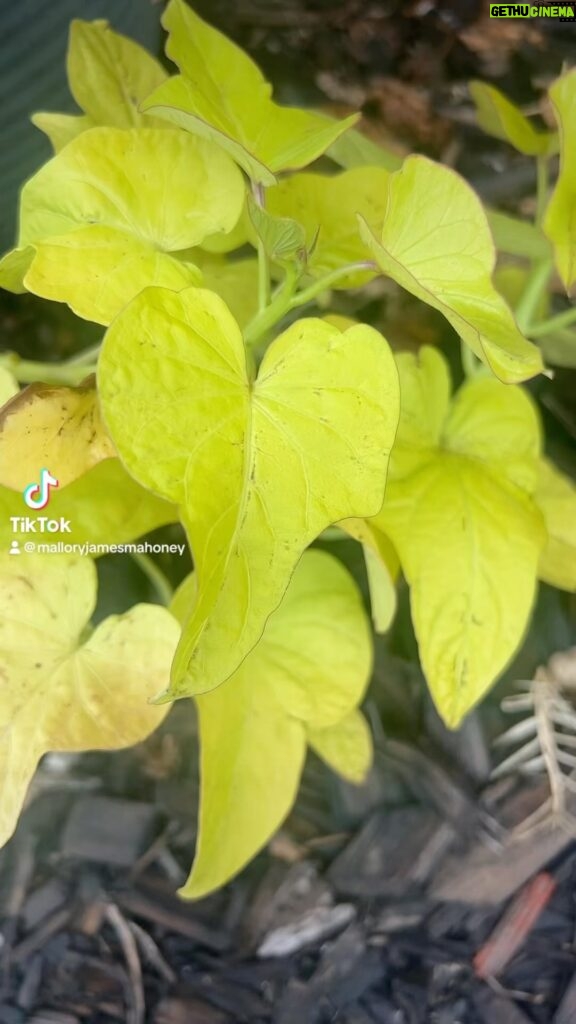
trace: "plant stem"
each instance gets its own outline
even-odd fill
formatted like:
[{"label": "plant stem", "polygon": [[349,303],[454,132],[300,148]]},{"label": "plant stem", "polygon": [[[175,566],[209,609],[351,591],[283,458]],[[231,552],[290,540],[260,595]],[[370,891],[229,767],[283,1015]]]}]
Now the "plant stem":
[{"label": "plant stem", "polygon": [[[261,314],[270,304],[270,262],[264,244],[260,238],[258,238],[257,246],[258,264],[258,309]],[[252,193],[256,203],[263,209],[265,205],[265,197],[264,188],[261,183],[251,182]]]},{"label": "plant stem", "polygon": [[548,285],[550,275],[552,271],[552,260],[548,258],[541,261],[536,262],[529,274],[523,291],[516,308],[515,315],[518,326],[523,333],[530,333],[530,327],[537,307]]},{"label": "plant stem", "polygon": [[102,340],[88,347],[66,360],[64,364],[66,367],[77,366],[82,366],[93,363],[98,358],[102,344]]},{"label": "plant stem", "polygon": [[329,290],[332,286],[343,278],[353,273],[364,271],[372,271],[377,269],[377,265],[373,261],[367,260],[343,266],[338,268],[321,278],[306,289],[296,294],[291,300],[289,305],[289,309],[295,309],[310,302],[320,294],[325,291]]},{"label": "plant stem", "polygon": [[162,604],[168,606],[171,602],[173,595],[173,589],[168,579],[164,573],[150,556],[143,553],[133,552],[131,556],[144,574],[152,584]]},{"label": "plant stem", "polygon": [[576,321],[576,306],[536,324],[528,332],[531,338],[539,338],[555,331],[566,328]]},{"label": "plant stem", "polygon": [[96,365],[57,364],[37,362],[21,359],[15,352],[0,356],[0,367],[9,371],[21,383],[27,384],[31,383],[42,382],[71,386],[79,384],[86,376],[96,371]]}]

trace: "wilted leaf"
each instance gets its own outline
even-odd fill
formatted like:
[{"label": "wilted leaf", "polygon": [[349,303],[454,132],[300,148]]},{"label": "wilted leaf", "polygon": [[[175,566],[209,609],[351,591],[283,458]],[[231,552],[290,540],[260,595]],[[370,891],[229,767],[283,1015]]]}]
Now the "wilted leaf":
[{"label": "wilted leaf", "polygon": [[[365,725],[354,709],[362,698],[371,670],[371,641],[369,627],[355,582],[339,562],[322,551],[307,551],[298,565],[280,606],[269,619],[261,641],[224,685],[211,693],[196,698],[199,716],[201,759],[201,788],[199,838],[192,873],[181,894],[195,899],[225,883],[249,861],[276,831],[294,803],[305,754],[307,735],[320,754],[340,773],[359,782],[369,766],[371,749]],[[189,578],[179,592],[173,610],[183,619],[188,599],[194,600],[194,583]]]},{"label": "wilted leaf", "polygon": [[576,68],[554,81],[549,91],[559,125],[560,133],[560,171],[552,197],[546,211],[544,222],[544,231],[554,246],[557,269],[567,289],[570,293],[576,280]]},{"label": "wilted leaf", "polygon": [[143,740],[161,722],[166,710],[150,705],[149,699],[168,677],[170,663],[178,637],[178,625],[168,611],[157,606],[137,605],[124,615],[107,617],[83,643],[80,638],[93,612],[96,598],[96,573],[93,561],[76,556],[1,555],[0,560],[0,675],[2,679],[0,702],[0,842],[6,842],[12,833],[30,781],[40,757],[48,751],[74,751],[121,748]]},{"label": "wilted leaf", "polygon": [[553,586],[570,591],[576,591],[576,487],[571,479],[561,472],[548,460],[542,459],[535,499],[543,514],[548,534],[548,539],[540,560],[539,573],[541,579]]},{"label": "wilted leaf", "polygon": [[393,359],[381,334],[361,324],[343,333],[318,319],[297,321],[268,348],[255,383],[248,381],[243,343],[238,327],[222,300],[211,292],[191,288],[178,293],[148,288],[117,318],[107,332],[99,362],[99,391],[105,421],[120,455],[131,472],[144,485],[182,507],[198,574],[199,596],[177,652],[168,699],[210,690],[228,678],[259,639],[268,617],[279,604],[301,552],[330,524],[344,518],[375,515],[382,503],[388,457],[398,418],[397,377]]},{"label": "wilted leaf", "polygon": [[502,381],[510,383],[532,377],[543,369],[540,351],[520,333],[510,310],[492,284],[495,256],[493,241],[480,200],[462,178],[450,169],[420,156],[407,158],[401,170],[389,176],[388,195],[381,200],[387,204],[381,235],[376,236],[364,220],[361,224],[361,235],[373,257],[384,272],[417,297],[442,313],[460,336]]},{"label": "wilted leaf", "polygon": [[518,151],[529,156],[546,156],[556,152],[558,147],[558,138],[556,133],[537,130],[519,108],[497,89],[493,86],[479,81],[472,81],[470,85],[470,92],[476,107],[479,125],[488,134],[508,142]]},{"label": "wilted leaf", "polygon": [[115,456],[115,449],[102,423],[94,379],[89,380],[77,387],[61,387],[44,384],[30,385],[0,411],[0,485],[21,491],[37,478],[42,468],[47,467],[62,487],[76,479],[102,460]]},{"label": "wilted leaf", "polygon": [[538,563],[545,538],[542,518],[531,496],[536,488],[540,447],[539,420],[531,401],[522,389],[503,385],[490,377],[479,377],[464,384],[450,405],[448,370],[441,355],[432,349],[422,349],[420,359],[403,353],[397,360],[400,373],[402,414],[392,457],[384,507],[375,520],[393,542],[411,589],[411,608],[422,664],[434,700],[444,721],[453,729],[484,695],[515,653],[526,629],[535,594]]},{"label": "wilted leaf", "polygon": [[166,51],[183,73],[164,82],[141,106],[141,110],[153,113],[186,130],[217,142],[246,172],[252,180],[267,185],[274,183],[277,171],[301,169],[323,154],[334,140],[357,120],[356,116],[337,122],[330,118],[300,109],[280,106],[271,99],[271,87],[248,55],[230,40],[205,22],[182,0],[170,0],[161,21],[169,34]]}]

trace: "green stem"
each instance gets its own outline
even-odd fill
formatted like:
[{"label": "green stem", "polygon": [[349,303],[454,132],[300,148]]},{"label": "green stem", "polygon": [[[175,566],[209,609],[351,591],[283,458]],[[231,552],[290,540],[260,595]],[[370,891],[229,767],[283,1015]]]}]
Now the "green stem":
[{"label": "green stem", "polygon": [[535,312],[548,286],[549,279],[553,268],[552,260],[548,258],[535,263],[528,277],[523,291],[516,308],[515,315],[518,326],[523,333],[530,333],[530,326],[534,318]]},{"label": "green stem", "polygon": [[[260,314],[270,305],[270,261],[263,242],[259,237],[257,244],[258,266],[258,307]],[[261,183],[252,182],[251,185],[254,198],[256,203],[263,209],[265,205],[265,197],[264,188]]]},{"label": "green stem", "polygon": [[152,584],[162,604],[168,606],[171,602],[173,595],[173,589],[168,579],[164,573],[150,556],[143,553],[133,552],[131,556],[144,574]]},{"label": "green stem", "polygon": [[328,290],[335,284],[343,278],[357,272],[377,270],[377,265],[373,262],[368,260],[343,266],[338,268],[321,278],[306,289],[296,294],[291,300],[289,305],[289,309],[294,309],[309,303],[321,293]]},{"label": "green stem", "polygon": [[97,370],[95,365],[87,366],[83,365],[55,364],[30,361],[22,359],[15,353],[0,356],[0,366],[10,372],[21,383],[25,384],[41,382],[72,386],[79,384],[87,376]]},{"label": "green stem", "polygon": [[539,338],[546,335],[569,326],[576,321],[576,306],[538,323],[528,330],[530,338]]},{"label": "green stem", "polygon": [[102,340],[97,343],[88,347],[66,360],[64,364],[66,367],[77,366],[85,366],[86,364],[90,364],[97,360],[99,355],[102,344]]},{"label": "green stem", "polygon": [[461,339],[461,359],[464,372],[467,379],[471,379],[475,378],[482,367],[482,363],[477,358],[471,348]]}]

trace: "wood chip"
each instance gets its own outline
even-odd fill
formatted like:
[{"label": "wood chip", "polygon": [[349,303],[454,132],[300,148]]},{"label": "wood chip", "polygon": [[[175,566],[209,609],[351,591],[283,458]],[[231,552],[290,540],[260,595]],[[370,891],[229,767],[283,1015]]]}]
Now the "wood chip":
[{"label": "wood chip", "polygon": [[91,796],[75,802],[63,832],[61,850],[63,856],[121,867],[130,867],[146,850],[154,833],[159,813],[154,806],[139,802],[96,796]]}]

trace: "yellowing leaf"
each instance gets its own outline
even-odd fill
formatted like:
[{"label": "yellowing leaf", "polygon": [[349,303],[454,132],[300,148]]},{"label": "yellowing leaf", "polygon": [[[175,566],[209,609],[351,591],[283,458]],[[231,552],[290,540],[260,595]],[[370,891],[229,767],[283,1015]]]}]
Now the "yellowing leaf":
[{"label": "yellowing leaf", "polygon": [[[104,545],[131,543],[143,535],[164,525],[179,521],[176,507],[141,487],[126,471],[118,458],[107,458],[64,488],[52,492],[48,510],[40,514],[56,519],[62,518],[70,524],[70,533],[33,535],[36,543],[54,543]],[[13,490],[0,486],[0,544],[3,550],[8,550],[11,540],[18,538],[21,543],[31,539],[28,533],[13,528],[10,517],[31,516],[31,511],[25,505],[21,494]],[[96,556],[106,553],[104,547],[96,550],[88,548],[85,553]]]},{"label": "yellowing leaf", "polygon": [[218,142],[246,172],[252,180],[268,185],[274,183],[277,171],[301,169],[321,155],[357,119],[356,115],[339,122],[322,115],[294,108],[278,106],[271,98],[271,87],[252,60],[230,40],[205,22],[182,0],[170,0],[161,21],[169,34],[166,51],[183,73],[166,81],[141,105],[141,110],[153,113],[193,133]]},{"label": "yellowing leaf", "polygon": [[[351,576],[332,556],[320,551],[306,551],[297,567],[280,606],[268,620],[262,639],[229,680],[213,692],[197,697],[201,755],[201,787],[199,837],[192,874],[180,894],[196,899],[225,883],[259,851],[280,825],[294,802],[305,755],[307,734],[324,758],[345,776],[358,780],[370,764],[370,744],[365,728],[353,710],[363,696],[371,671],[371,637],[360,595]],[[188,579],[177,596],[173,611],[182,613],[189,598],[194,598],[194,582]]]},{"label": "yellowing leaf", "polygon": [[373,623],[375,631],[382,634],[387,632],[395,616],[397,605],[397,597],[395,583],[399,569],[398,557],[386,535],[378,528],[373,520],[348,519],[340,523],[340,527],[361,543],[363,547],[370,597]]},{"label": "yellowing leaf", "polygon": [[503,382],[510,383],[529,378],[542,371],[540,351],[520,333],[509,307],[491,284],[496,252],[480,200],[469,186],[452,170],[420,156],[407,158],[401,170],[390,175],[382,233],[376,237],[365,221],[361,222],[361,235],[373,257],[384,272],[417,297],[442,313],[460,336]]},{"label": "yellowing leaf", "polygon": [[99,391],[105,421],[120,455],[131,473],[145,486],[181,506],[198,573],[199,597],[184,632],[174,664],[170,699],[210,690],[228,678],[259,639],[269,614],[278,606],[301,553],[328,525],[343,518],[375,515],[382,503],[388,457],[398,418],[397,377],[393,359],[381,334],[361,324],[343,333],[318,319],[301,320],[290,327],[268,349],[255,382],[249,382],[241,333],[221,298],[205,290],[187,289],[178,293],[148,288],[118,316],[107,332],[99,362]]},{"label": "yellowing leaf", "polygon": [[141,741],[160,723],[166,711],[150,705],[149,699],[168,676],[170,661],[178,638],[178,624],[164,608],[139,604],[122,616],[109,616],[83,643],[80,638],[94,610],[96,594],[96,572],[92,561],[78,557],[1,554],[0,559],[0,674],[2,678],[0,701],[0,842],[5,842],[12,833],[30,781],[40,757],[48,751],[78,751],[90,749],[116,749]]},{"label": "yellowing leaf", "polygon": [[0,367],[0,407],[10,400],[14,395],[18,394],[19,389],[17,381],[11,373],[2,367]]},{"label": "yellowing leaf", "polygon": [[576,69],[573,69],[554,82],[549,91],[559,125],[560,133],[560,171],[552,197],[546,211],[543,227],[554,248],[557,268],[567,290],[570,293],[576,281]]},{"label": "yellowing leaf", "polygon": [[71,22],[67,66],[70,89],[78,105],[96,124],[121,128],[143,127],[148,121],[139,110],[139,103],[167,79],[167,74],[157,60],[136,42],[112,30],[106,21],[98,20],[92,22],[76,19]]},{"label": "yellowing leaf", "polygon": [[[158,282],[177,288],[201,281],[197,269],[169,255],[196,245],[215,232],[233,229],[244,204],[244,188],[239,171],[218,147],[182,133],[150,129],[126,131],[114,128],[93,128],[71,142],[31,178],[22,189],[19,248],[0,264],[0,287],[18,285],[18,270],[24,275],[24,285],[45,297],[68,302],[80,315],[105,323],[144,286]],[[28,270],[31,246],[37,252]]]},{"label": "yellowing leaf", "polygon": [[24,280],[29,291],[46,298],[67,303],[76,314],[86,319],[107,325],[132,297],[147,286],[156,285],[175,289],[202,284],[202,273],[198,267],[155,249],[150,244],[122,231],[106,227],[93,226],[78,229],[67,234],[53,237],[36,245],[36,254]]},{"label": "yellowing leaf", "polygon": [[93,119],[84,115],[75,115],[44,112],[38,112],[31,116],[32,123],[48,137],[55,153],[59,152],[62,148],[79,135],[90,128],[97,126]]},{"label": "yellowing leaf", "polygon": [[[362,216],[375,232],[380,229],[386,212],[389,173],[382,168],[362,167],[331,176],[313,173],[306,173],[287,178],[267,191],[267,208],[274,216],[293,218],[305,227],[307,247],[311,250],[307,269],[315,276],[320,276],[349,263],[366,260],[366,249],[359,232],[358,215]],[[335,288],[357,287],[374,276],[374,272],[365,271],[346,278],[334,285]]]},{"label": "yellowing leaf", "polygon": [[448,409],[445,394],[446,368],[439,352],[423,349],[423,365],[413,356],[403,354],[397,358],[401,382],[402,415],[392,458],[384,506],[375,522],[392,539],[411,589],[411,609],[423,667],[435,703],[446,724],[454,728],[487,691],[506,666],[521,641],[533,605],[539,557],[545,540],[541,515],[531,496],[536,487],[540,446],[539,421],[531,401],[520,388],[508,387],[491,378],[479,377],[463,385]]},{"label": "yellowing leaf", "polygon": [[316,753],[336,772],[352,783],[360,784],[365,778],[372,764],[373,752],[370,730],[361,712],[354,710],[337,724],[324,729],[308,729],[307,734],[308,743]]},{"label": "yellowing leaf", "polygon": [[543,514],[548,534],[547,543],[542,553],[539,569],[540,578],[551,585],[570,591],[576,591],[576,487],[571,479],[562,473],[548,460],[542,459],[538,484],[535,499]]},{"label": "yellowing leaf", "polygon": [[47,467],[62,487],[76,479],[100,461],[115,456],[116,452],[102,422],[93,378],[76,387],[60,387],[43,384],[30,385],[0,411],[0,485],[20,491],[37,479],[42,468]]},{"label": "yellowing leaf", "polygon": [[544,156],[552,154],[557,150],[558,140],[556,133],[536,130],[529,119],[522,114],[521,110],[495,87],[479,81],[470,82],[470,92],[476,107],[479,126],[488,134],[508,142],[520,152],[530,156]]}]

